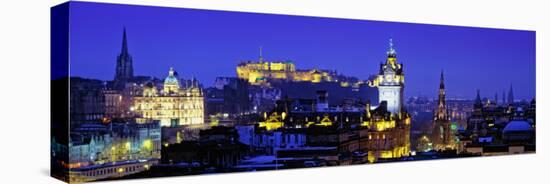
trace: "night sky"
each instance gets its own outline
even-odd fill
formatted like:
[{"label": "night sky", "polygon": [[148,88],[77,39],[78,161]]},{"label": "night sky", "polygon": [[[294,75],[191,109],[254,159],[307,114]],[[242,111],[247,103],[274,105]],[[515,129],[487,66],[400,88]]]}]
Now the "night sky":
[{"label": "night sky", "polygon": [[70,19],[70,44],[71,76],[110,80],[114,78],[116,58],[121,49],[122,31],[126,26],[128,38],[129,51],[133,58],[134,74],[164,78],[172,65],[182,78],[196,77],[207,86],[212,85],[216,76],[236,76],[236,65],[242,60],[258,60],[258,47],[263,46],[265,60],[293,60],[299,70],[316,68],[337,70],[339,73],[364,79],[378,72],[379,64],[385,60],[389,37],[393,38],[398,60],[404,65],[405,77],[405,96],[422,95],[436,98],[438,89],[440,71],[444,70],[448,97],[474,98],[476,89],[481,89],[481,95],[492,99],[497,91],[500,99],[503,91],[508,92],[508,88],[513,85],[515,98],[529,99],[535,97],[535,31],[525,31],[385,22],[293,16],[184,9],[73,2],[71,6]]}]

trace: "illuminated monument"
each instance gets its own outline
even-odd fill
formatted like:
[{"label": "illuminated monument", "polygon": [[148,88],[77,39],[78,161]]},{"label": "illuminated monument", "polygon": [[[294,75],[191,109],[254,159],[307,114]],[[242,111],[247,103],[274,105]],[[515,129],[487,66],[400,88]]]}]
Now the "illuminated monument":
[{"label": "illuminated monument", "polygon": [[434,112],[433,127],[432,131],[433,135],[432,139],[433,141],[433,147],[435,150],[456,149],[455,138],[455,133],[453,129],[457,129],[452,124],[447,109],[445,97],[445,89],[443,72],[441,72],[438,105],[436,111]]},{"label": "illuminated monument", "polygon": [[262,49],[260,46],[260,54],[259,59],[256,63],[251,61],[240,63],[237,67],[237,72],[238,78],[247,80],[250,84],[255,85],[269,85],[269,81],[285,81],[300,82],[304,81],[316,83],[333,81],[335,77],[335,72],[328,71],[315,69],[309,70],[297,70],[294,63],[291,61],[274,61],[272,62],[264,61],[262,54]]},{"label": "illuminated monument", "polygon": [[385,63],[380,65],[380,71],[378,75],[374,80],[370,82],[370,85],[374,87],[378,87],[379,93],[379,102],[386,101],[388,110],[393,113],[400,114],[402,110],[403,106],[404,75],[402,65],[403,64],[397,63],[396,52],[393,46],[392,38],[390,40],[389,45],[389,49],[387,52],[387,59]]},{"label": "illuminated monument", "polygon": [[369,81],[369,85],[378,88],[379,92],[379,107],[372,111],[367,113],[368,118],[363,122],[363,126],[367,126],[370,128],[369,137],[369,162],[381,158],[397,158],[407,156],[410,152],[410,123],[411,119],[409,114],[403,110],[404,74],[402,64],[397,62],[396,53],[394,48],[392,38],[389,41],[389,49],[387,52],[387,58],[385,63],[380,65],[380,70],[378,75],[373,81]]},{"label": "illuminated monument", "polygon": [[172,126],[196,124],[204,124],[204,98],[202,90],[196,80],[191,80],[191,84],[187,84],[185,88],[181,88],[176,72],[170,67],[169,75],[164,79],[163,89],[159,91],[153,82],[148,82],[143,88],[143,95],[134,97],[134,109],[137,114],[146,119],[160,120],[162,126]]}]

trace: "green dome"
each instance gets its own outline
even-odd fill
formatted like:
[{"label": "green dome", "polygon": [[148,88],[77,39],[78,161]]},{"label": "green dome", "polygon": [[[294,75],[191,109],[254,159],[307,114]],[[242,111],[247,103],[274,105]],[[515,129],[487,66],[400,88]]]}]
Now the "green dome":
[{"label": "green dome", "polygon": [[169,74],[170,75],[165,78],[164,83],[165,85],[169,84],[167,85],[179,85],[179,83],[178,79],[174,76],[174,72],[173,68],[170,68]]}]

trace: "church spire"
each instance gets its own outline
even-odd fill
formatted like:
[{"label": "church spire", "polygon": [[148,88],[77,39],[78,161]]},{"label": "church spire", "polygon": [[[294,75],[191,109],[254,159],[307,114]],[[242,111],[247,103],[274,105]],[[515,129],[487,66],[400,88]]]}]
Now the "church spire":
[{"label": "church spire", "polygon": [[122,43],[121,54],[128,54],[127,38],[126,33],[126,29],[124,26],[123,31],[123,39]]},{"label": "church spire", "polygon": [[126,83],[130,81],[133,77],[133,65],[132,58],[129,53],[128,49],[127,40],[126,28],[123,29],[123,34],[121,52],[117,57],[116,72],[115,76],[114,83],[116,89],[123,89]]},{"label": "church spire", "polygon": [[447,117],[447,113],[445,97],[445,89],[444,80],[443,69],[441,72],[440,80],[439,97],[438,104],[437,115],[438,119],[446,119]]},{"label": "church spire", "polygon": [[480,95],[480,91],[481,90],[477,89],[477,93],[474,105],[474,109],[475,108],[481,109],[483,105],[481,99]]},{"label": "church spire", "polygon": [[440,89],[444,89],[445,88],[444,83],[444,74],[443,70],[441,70],[440,81]]}]

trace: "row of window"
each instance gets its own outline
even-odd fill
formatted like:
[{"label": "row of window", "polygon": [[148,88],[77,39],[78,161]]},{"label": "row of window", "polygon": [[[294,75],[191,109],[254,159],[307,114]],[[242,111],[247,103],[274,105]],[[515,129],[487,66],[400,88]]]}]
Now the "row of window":
[{"label": "row of window", "polygon": [[144,166],[140,165],[132,165],[134,166],[121,167],[117,168],[113,167],[114,168],[108,168],[97,170],[90,171],[83,173],[84,176],[91,177],[102,176],[108,174],[120,173],[124,172],[128,173],[129,172],[136,172],[136,170],[140,169]]}]

